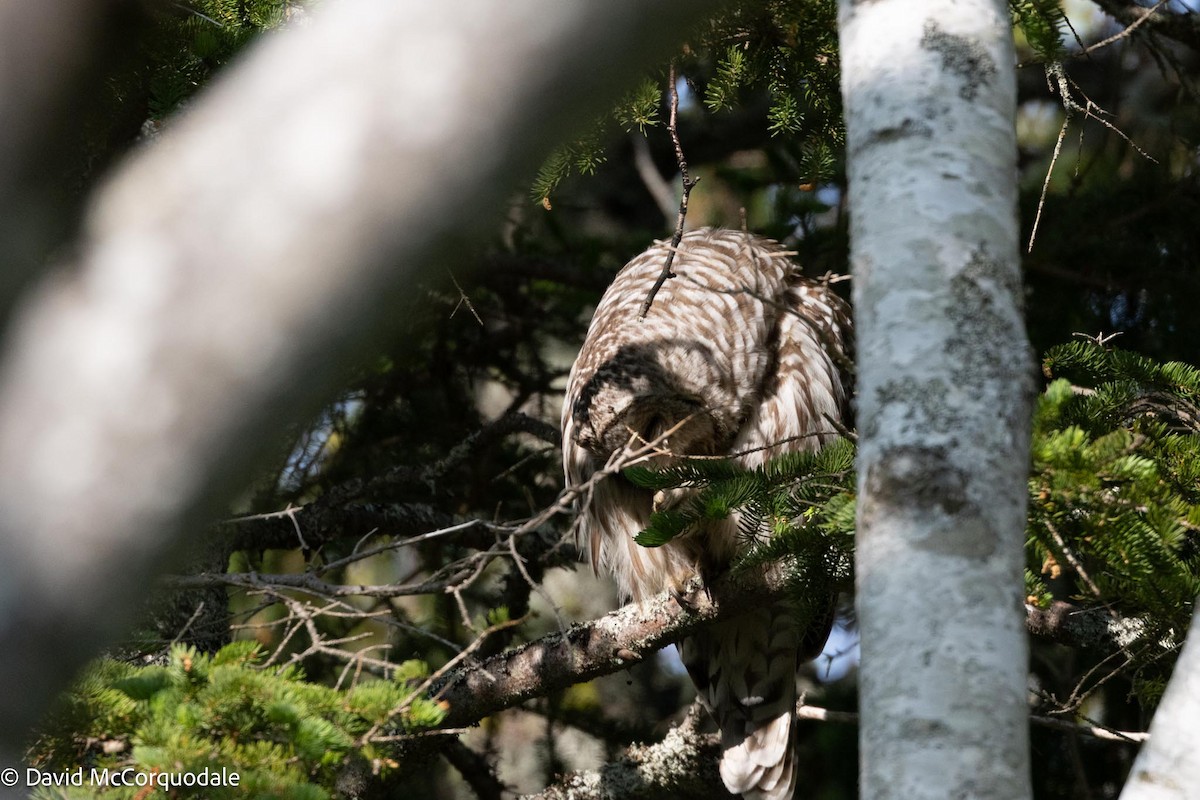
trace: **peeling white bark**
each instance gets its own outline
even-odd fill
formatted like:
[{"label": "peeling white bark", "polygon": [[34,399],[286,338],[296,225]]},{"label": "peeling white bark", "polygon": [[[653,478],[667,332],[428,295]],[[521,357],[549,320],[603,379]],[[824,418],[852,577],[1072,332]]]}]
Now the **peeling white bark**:
[{"label": "peeling white bark", "polygon": [[926,3],[841,0],[842,88],[846,109],[859,401],[857,588],[862,639],[861,708],[862,796],[868,800],[964,797],[1015,800],[1029,797],[1026,679],[1027,646],[1021,613],[1023,536],[1032,396],[1032,363],[1021,316],[1016,203],[1014,56],[1007,5],[993,0],[942,0]]}]

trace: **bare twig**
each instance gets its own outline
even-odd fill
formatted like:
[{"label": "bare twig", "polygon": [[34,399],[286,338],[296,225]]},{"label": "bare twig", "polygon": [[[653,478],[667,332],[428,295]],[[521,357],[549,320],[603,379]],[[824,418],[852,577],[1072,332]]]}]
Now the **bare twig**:
[{"label": "bare twig", "polygon": [[1032,251],[1042,215],[1050,181],[1055,166],[1060,155],[1062,146],[1071,117],[1072,112],[1068,111],[1059,132],[1053,152],[1052,157],[1045,176],[1027,247],[1027,253]]},{"label": "bare twig", "polygon": [[824,430],[784,437],[764,445],[738,450],[722,455],[703,455],[673,454],[675,458],[687,461],[725,461],[764,451],[768,451],[787,443],[815,438],[832,437],[842,435],[852,439],[856,438],[854,434],[839,423],[826,417],[826,421],[830,423],[831,427]]},{"label": "bare twig", "polygon": [[[1044,519],[1043,523],[1064,557],[1096,598],[1102,601],[1103,597],[1102,592],[1092,579],[1081,561],[1077,558],[1053,523],[1048,519]],[[1116,612],[1112,610],[1112,615],[1116,617]]]},{"label": "bare twig", "polygon": [[225,27],[221,22],[209,16],[190,6],[180,2],[173,2],[172,5],[176,8],[181,10],[188,14],[208,22],[219,28]]},{"label": "bare twig", "polygon": [[1071,336],[1079,338],[1101,347],[1107,347],[1110,342],[1124,333],[1123,331],[1117,331],[1109,334],[1105,334],[1101,331],[1094,335],[1088,334],[1081,332],[1074,332]]},{"label": "bare twig", "polygon": [[411,546],[424,542],[443,537],[477,527],[488,527],[488,523],[473,519],[458,524],[449,526],[418,535],[391,542],[368,549],[354,552],[349,555],[314,568],[313,573],[319,575],[323,575],[351,564],[377,555]]},{"label": "bare twig", "polygon": [[[447,674],[459,667],[462,662],[472,656],[493,633],[522,624],[525,620],[521,619],[506,620],[490,626],[479,634],[471,644],[449,660],[441,667],[414,687],[404,699],[388,712],[386,720],[375,724],[359,738],[359,743],[364,744],[373,740],[388,723],[405,712],[416,699],[424,695]],[[440,699],[442,692],[437,692],[434,699]]]},{"label": "bare twig", "polygon": [[205,606],[204,600],[198,603],[195,610],[182,628],[178,632],[168,645],[168,649],[178,643],[184,636],[199,617]]},{"label": "bare twig", "polygon": [[662,271],[649,293],[642,306],[639,316],[644,319],[650,309],[657,294],[667,279],[676,277],[671,268],[675,255],[683,234],[690,193],[698,180],[690,177],[678,132],[677,120],[678,104],[678,95],[675,66],[673,61],[669,69],[668,86],[670,105],[668,128],[673,144],[682,179],[682,193],[677,217],[676,228]]},{"label": "bare twig", "polygon": [[1098,50],[1130,36],[1137,29],[1152,18],[1156,12],[1166,4],[1169,0],[1160,0],[1155,5],[1144,11],[1146,12],[1117,33],[1084,49],[1077,57],[1085,57]]},{"label": "bare twig", "polygon": [[[1095,120],[1121,137],[1141,156],[1156,164],[1159,162],[1148,154],[1120,129],[1103,117],[1109,113],[1089,99],[1079,86],[1067,76],[1062,61],[1055,61],[1045,66],[1047,80],[1050,90],[1059,94],[1065,113],[1064,120],[1057,139],[1050,164],[1045,177],[1026,252],[1031,252],[1036,238],[1052,173],[1059,157],[1068,126],[1075,114]],[[1084,101],[1082,105],[1075,99],[1072,88],[1078,92]]]},{"label": "bare twig", "polygon": [[452,319],[459,309],[465,305],[477,322],[480,327],[484,327],[484,323],[471,302],[470,299],[457,280],[453,273],[448,270],[450,278],[459,294],[459,302],[451,312],[450,316]]},{"label": "bare twig", "polygon": [[1144,22],[1148,32],[1166,36],[1194,48],[1200,48],[1200,21],[1195,13],[1155,13],[1159,5],[1149,8],[1140,5],[1133,0],[1096,0],[1099,7],[1120,22],[1129,25]]},{"label": "bare twig", "polygon": [[[1140,743],[1149,740],[1149,733],[1137,731],[1122,731],[1094,723],[1082,724],[1043,715],[1031,715],[1030,720],[1034,725],[1104,740],[1129,743]],[[797,717],[801,719],[842,724],[858,724],[859,716],[856,712],[835,711],[806,704],[802,698],[796,710]]]}]

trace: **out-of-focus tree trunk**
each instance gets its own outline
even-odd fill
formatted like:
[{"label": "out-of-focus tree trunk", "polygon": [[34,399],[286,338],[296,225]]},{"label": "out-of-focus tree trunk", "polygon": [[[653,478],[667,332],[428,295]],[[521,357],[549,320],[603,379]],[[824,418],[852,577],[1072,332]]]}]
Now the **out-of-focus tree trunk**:
[{"label": "out-of-focus tree trunk", "polygon": [[348,0],[324,5],[309,24],[269,37],[200,99],[151,146],[134,158],[92,199],[83,234],[60,271],[24,303],[7,338],[0,376],[0,687],[4,740],[14,747],[74,669],[102,644],[154,582],[159,562],[199,532],[205,515],[240,487],[288,425],[315,411],[390,319],[394,298],[464,253],[464,237],[494,220],[512,190],[528,181],[545,148],[615,99],[622,81],[711,6],[678,0],[663,3],[454,0],[436,3]]}]

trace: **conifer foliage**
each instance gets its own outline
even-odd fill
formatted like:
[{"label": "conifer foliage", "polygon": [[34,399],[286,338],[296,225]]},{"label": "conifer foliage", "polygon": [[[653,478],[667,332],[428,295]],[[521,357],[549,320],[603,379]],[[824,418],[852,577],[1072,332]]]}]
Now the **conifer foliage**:
[{"label": "conifer foliage", "polygon": [[[435,726],[445,714],[438,705],[412,690],[426,675],[425,665],[416,661],[399,664],[391,680],[369,680],[344,691],[308,681],[299,667],[266,668],[264,656],[256,642],[238,641],[209,656],[183,644],[172,648],[167,664],[141,667],[109,659],[96,661],[62,702],[34,749],[35,764],[46,771],[135,769],[140,772],[198,772],[215,764],[238,772],[238,787],[175,787],[175,796],[212,798],[284,798],[299,800],[329,799],[349,763],[377,775],[395,768],[398,763],[377,745],[363,741],[364,734],[377,729],[392,733]],[[91,787],[78,797],[145,797],[143,787]]]},{"label": "conifer foliage", "polygon": [[[1121,616],[1136,616],[1146,627],[1144,641],[1160,640],[1176,648],[1189,624],[1200,583],[1200,370],[1178,362],[1159,363],[1134,353],[1108,348],[1096,342],[1073,342],[1052,349],[1045,358],[1045,372],[1053,379],[1040,401],[1035,421],[1028,546],[1030,558],[1029,591],[1032,602],[1045,604],[1053,597],[1104,607]],[[1154,670],[1139,662],[1133,666],[1150,701],[1163,686],[1167,666],[1156,660]]]},{"label": "conifer foliage", "polygon": [[782,455],[751,471],[724,460],[695,459],[658,471],[643,467],[628,468],[623,475],[636,485],[658,491],[693,489],[698,490],[675,508],[654,513],[648,527],[636,539],[642,546],[659,546],[705,522],[724,520],[736,513],[741,535],[752,545],[734,566],[735,571],[783,559],[790,569],[789,579],[800,615],[820,615],[827,611],[827,598],[849,588],[852,577],[854,517],[854,445],[849,439],[836,440],[818,452],[795,452]]},{"label": "conifer foliage", "polygon": [[[844,144],[840,102],[836,32],[836,3],[829,0],[776,0],[772,2],[738,4],[694,32],[679,59],[680,78],[709,112],[719,113],[750,105],[765,105],[767,130],[788,152],[789,167],[808,184],[827,180],[835,169],[835,155]],[[667,76],[665,69],[653,79],[645,77],[606,117],[597,120],[586,136],[560,147],[542,166],[531,188],[531,196],[547,205],[563,180],[575,173],[591,176],[606,159],[604,147],[615,121],[624,131],[647,135],[647,129],[661,125]]]}]

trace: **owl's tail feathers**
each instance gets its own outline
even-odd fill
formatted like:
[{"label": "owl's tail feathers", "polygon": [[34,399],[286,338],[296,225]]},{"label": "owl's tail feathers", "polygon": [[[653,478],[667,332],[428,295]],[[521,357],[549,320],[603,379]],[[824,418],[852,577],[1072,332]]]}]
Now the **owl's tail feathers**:
[{"label": "owl's tail feathers", "polygon": [[[726,746],[718,769],[728,792],[742,795],[745,800],[790,800],[794,794],[796,779],[794,767],[796,739],[793,713],[790,709],[750,732],[740,743]],[[730,738],[723,730],[722,737],[724,743]]]},{"label": "owl's tail feathers", "polygon": [[719,769],[727,790],[750,800],[791,800],[796,785],[795,756],[796,735],[794,721],[796,701],[796,674],[803,638],[794,611],[786,603],[759,608],[735,619],[706,629],[680,642],[680,656],[698,690],[699,697],[713,715],[721,732],[723,754]]}]

